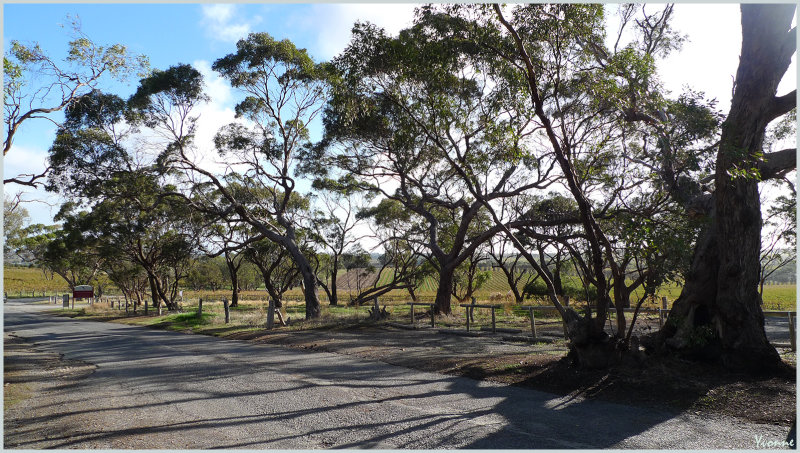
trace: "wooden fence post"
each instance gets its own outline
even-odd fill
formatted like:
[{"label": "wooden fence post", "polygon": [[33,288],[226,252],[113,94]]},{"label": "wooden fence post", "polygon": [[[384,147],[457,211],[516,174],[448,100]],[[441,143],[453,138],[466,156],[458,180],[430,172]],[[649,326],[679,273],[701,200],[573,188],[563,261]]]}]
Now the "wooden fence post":
[{"label": "wooden fence post", "polygon": [[432,328],[435,327],[435,321],[434,304],[431,304],[431,326]]},{"label": "wooden fence post", "polygon": [[466,331],[469,332],[470,330],[470,320],[469,313],[470,307],[463,307],[465,308],[466,326]]},{"label": "wooden fence post", "polygon": [[[469,315],[470,319],[474,324],[474,307],[470,307],[469,310]],[[476,305],[477,300],[476,297],[471,297],[471,303],[472,305]]]},{"label": "wooden fence post", "polygon": [[267,321],[267,327],[266,325],[267,330],[271,330],[274,325],[275,303],[273,299],[270,297],[268,298]]},{"label": "wooden fence post", "polygon": [[414,307],[413,302],[411,306],[410,304],[410,311],[411,323],[413,326],[415,322],[414,311]]},{"label": "wooden fence post", "polygon": [[792,351],[796,351],[796,331],[791,311],[788,314],[789,329],[791,349]]},{"label": "wooden fence post", "polygon": [[225,317],[225,322],[226,324],[230,322],[229,303],[227,297],[223,298],[223,302]]},{"label": "wooden fence post", "polygon": [[534,312],[532,306],[528,308],[530,314],[531,320],[531,325],[533,338],[535,339],[537,336],[536,328],[535,323],[535,317]]},{"label": "wooden fence post", "polygon": [[198,310],[197,315],[199,318],[203,318],[202,317],[203,301],[202,298],[199,298],[198,306]]}]

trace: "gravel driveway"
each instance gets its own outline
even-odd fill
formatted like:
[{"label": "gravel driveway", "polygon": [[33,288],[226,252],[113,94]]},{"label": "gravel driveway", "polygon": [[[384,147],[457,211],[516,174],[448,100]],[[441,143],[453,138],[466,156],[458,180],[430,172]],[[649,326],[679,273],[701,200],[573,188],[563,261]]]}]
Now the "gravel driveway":
[{"label": "gravel driveway", "polygon": [[43,308],[9,301],[5,306],[5,330],[34,345],[31,354],[56,352],[78,369],[95,368],[91,373],[42,374],[31,379],[33,395],[5,411],[5,448],[149,448],[172,449],[240,448],[257,449],[378,448],[386,449],[479,448],[756,448],[756,436],[765,441],[785,439],[785,428],[717,417],[704,417],[559,396],[528,389],[418,371],[357,357],[152,330],[130,326],[56,318],[37,313]]}]

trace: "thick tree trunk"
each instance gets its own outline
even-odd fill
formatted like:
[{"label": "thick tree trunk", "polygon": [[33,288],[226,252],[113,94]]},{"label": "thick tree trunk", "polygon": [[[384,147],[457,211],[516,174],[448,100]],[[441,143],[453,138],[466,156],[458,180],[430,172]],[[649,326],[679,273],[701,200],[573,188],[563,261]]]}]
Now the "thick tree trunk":
[{"label": "thick tree trunk", "polygon": [[[690,270],[681,295],[674,303],[666,323],[660,334],[668,346],[692,358],[711,361],[722,360],[725,365],[735,368],[774,366],[780,360],[774,348],[768,343],[764,330],[764,319],[760,307],[760,297],[750,307],[738,305],[725,298],[721,298],[719,282],[727,280],[720,271],[721,257],[725,254],[719,249],[718,230],[715,213],[712,209],[711,220],[699,235]],[[736,344],[737,339],[751,344]],[[736,327],[742,331],[736,332]],[[757,349],[751,350],[754,345]]]},{"label": "thick tree trunk", "polygon": [[[255,223],[250,223],[255,227],[269,239],[279,244],[285,248],[291,257],[298,269],[302,277],[304,298],[306,306],[305,311],[305,319],[319,318],[321,312],[319,299],[317,293],[317,277],[308,259],[302,252],[294,240],[294,231],[287,226],[288,233],[284,236],[279,235],[265,227],[263,224]],[[247,218],[248,213],[242,209],[239,213]]]},{"label": "thick tree trunk", "polygon": [[306,304],[305,311],[305,319],[311,319],[318,318],[321,314],[319,299],[317,293],[316,276],[306,259],[305,263],[300,265],[300,271],[303,278],[303,284],[304,296]]},{"label": "thick tree trunk", "polygon": [[261,268],[263,277],[265,282],[265,287],[267,290],[270,297],[273,301],[276,308],[282,308],[282,295],[272,284],[267,273],[263,267],[259,266]]},{"label": "thick tree trunk", "polygon": [[154,308],[158,308],[162,300],[167,310],[177,310],[177,303],[171,300],[168,296],[164,287],[165,286],[160,279],[155,273],[153,279],[158,296],[158,300],[154,302]]},{"label": "thick tree trunk", "polygon": [[569,354],[575,364],[584,368],[606,368],[620,361],[627,348],[624,339],[619,336],[610,336],[599,323],[599,318],[582,317],[571,308],[567,308],[564,318],[568,326]]},{"label": "thick tree trunk", "polygon": [[241,264],[241,256],[239,262],[238,266],[234,261],[237,256],[232,256],[229,252],[225,252],[226,265],[229,271],[229,275],[231,284],[232,292],[230,307],[238,307],[238,303],[239,297],[238,298],[239,289],[238,270]]},{"label": "thick tree trunk", "polygon": [[788,67],[795,47],[795,34],[788,32],[795,5],[742,5],[742,51],[730,113],[723,126],[716,166],[714,203],[710,222],[698,239],[691,269],[681,295],[674,305],[666,325],[661,334],[667,345],[689,354],[709,360],[720,360],[728,368],[761,370],[780,366],[780,358],[766,338],[760,296],[758,292],[760,237],[762,224],[758,188],[759,177],[753,174],[759,163],[766,125],[776,116],[777,85]]},{"label": "thick tree trunk", "polygon": [[434,304],[434,312],[437,314],[443,314],[447,315],[451,313],[451,299],[453,284],[453,275],[455,270],[455,266],[441,266],[439,274],[439,283]]}]

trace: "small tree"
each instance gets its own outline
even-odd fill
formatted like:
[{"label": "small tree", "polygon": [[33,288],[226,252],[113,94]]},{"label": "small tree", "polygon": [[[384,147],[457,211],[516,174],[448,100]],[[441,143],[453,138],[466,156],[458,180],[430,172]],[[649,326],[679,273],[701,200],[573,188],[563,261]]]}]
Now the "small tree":
[{"label": "small tree", "polygon": [[[346,269],[351,281],[350,286],[352,292],[352,281],[355,280],[356,290],[355,297],[350,291],[350,304],[354,304],[357,301],[362,290],[362,286],[374,284],[378,280],[378,276],[375,275],[375,271],[370,254],[365,251],[359,244],[346,251],[342,256],[342,266]],[[369,280],[372,276],[372,280],[368,281]]]},{"label": "small tree", "polygon": [[221,288],[225,282],[223,274],[219,266],[214,261],[214,259],[206,256],[202,256],[194,259],[188,273],[186,280],[186,284],[193,290],[205,290],[216,291]]},{"label": "small tree", "polygon": [[538,276],[530,270],[529,266],[524,266],[525,260],[521,254],[513,254],[508,251],[510,247],[513,252],[513,247],[503,235],[497,235],[491,242],[487,253],[493,262],[492,267],[500,269],[506,278],[516,303],[520,304],[524,302],[524,288],[534,282]]},{"label": "small tree", "polygon": [[774,274],[795,261],[797,256],[796,251],[796,194],[790,197],[784,196],[777,197],[773,205],[769,206],[767,210],[767,217],[764,222],[766,234],[762,241],[760,257],[759,293],[763,298],[763,290],[765,282]]},{"label": "small tree", "polygon": [[488,261],[488,257],[484,255],[482,250],[476,249],[469,258],[462,263],[456,270],[453,283],[452,294],[458,301],[468,301],[478,289],[479,289],[491,278],[492,272],[487,270],[481,270],[480,265]]},{"label": "small tree", "polygon": [[24,253],[29,259],[44,268],[61,276],[67,283],[71,291],[75,286],[90,284],[100,271],[101,261],[95,245],[91,240],[86,238],[73,222],[67,221],[63,228],[56,226],[32,225],[26,229],[27,237],[22,241]]},{"label": "small tree", "polygon": [[262,240],[251,244],[244,251],[245,258],[256,266],[261,273],[267,292],[274,302],[277,308],[281,308],[284,293],[298,284],[300,273],[289,253],[279,245],[268,240]]},{"label": "small tree", "polygon": [[312,221],[313,225],[310,231],[314,242],[323,247],[327,256],[317,263],[325,265],[317,268],[323,271],[324,276],[320,275],[318,282],[328,296],[329,304],[334,306],[338,304],[338,274],[345,251],[364,238],[355,234],[357,228],[361,223],[357,215],[368,201],[350,185],[327,179],[319,179],[314,181],[312,187],[317,190],[317,197],[321,204],[321,208],[316,211]]},{"label": "small tree", "polygon": [[21,205],[18,197],[12,198],[5,196],[4,201],[3,226],[4,240],[4,261],[8,262],[13,259],[24,238],[24,228],[29,219],[28,211]]}]

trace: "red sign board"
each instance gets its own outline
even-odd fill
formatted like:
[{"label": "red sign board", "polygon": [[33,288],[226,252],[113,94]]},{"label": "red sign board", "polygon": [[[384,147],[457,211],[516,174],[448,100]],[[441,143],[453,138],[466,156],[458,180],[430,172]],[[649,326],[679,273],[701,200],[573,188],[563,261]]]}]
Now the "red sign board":
[{"label": "red sign board", "polygon": [[94,298],[93,287],[89,285],[79,285],[74,287],[73,292],[73,298],[75,299]]}]

